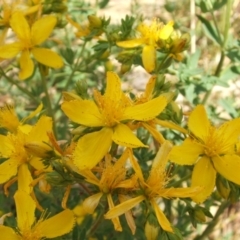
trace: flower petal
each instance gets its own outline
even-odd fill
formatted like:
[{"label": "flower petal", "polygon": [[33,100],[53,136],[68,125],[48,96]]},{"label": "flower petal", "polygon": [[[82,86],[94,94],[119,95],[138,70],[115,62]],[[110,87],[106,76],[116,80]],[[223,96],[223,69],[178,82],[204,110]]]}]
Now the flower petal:
[{"label": "flower petal", "polygon": [[0,165],[0,184],[4,183],[9,180],[9,179],[17,174],[18,162],[14,159],[9,159],[7,160],[1,164]]},{"label": "flower petal", "polygon": [[56,68],[57,69],[63,67],[64,64],[62,58],[56,53],[49,49],[45,48],[42,48],[36,47],[31,50],[33,55],[36,60],[42,64],[52,68]]},{"label": "flower petal", "polygon": [[192,176],[192,180],[191,187],[198,187],[196,186],[203,187],[203,188],[201,192],[192,197],[193,201],[198,202],[196,203],[201,203],[207,199],[211,194],[213,191],[215,185],[216,173],[215,169],[214,169],[210,160],[208,157],[202,157],[196,164],[193,171]]},{"label": "flower petal", "polygon": [[157,204],[154,199],[151,199],[150,201],[155,211],[156,216],[158,220],[159,224],[162,228],[164,230],[168,232],[173,232],[173,230],[170,223],[163,212],[162,212]]},{"label": "flower petal", "polygon": [[161,144],[164,143],[165,139],[162,134],[158,131],[156,127],[154,127],[149,124],[147,123],[149,122],[141,122],[141,124],[144,128],[148,130],[157,142]]},{"label": "flower petal", "polygon": [[86,126],[93,127],[104,126],[104,123],[102,119],[102,115],[100,113],[96,104],[92,101],[88,100],[84,100],[78,99],[79,100],[75,100],[62,103],[61,107],[63,111],[72,121]]},{"label": "flower petal", "polygon": [[37,225],[37,228],[42,235],[42,237],[51,238],[53,238],[64,235],[64,234],[68,233],[73,229],[75,222],[74,214],[72,210],[67,209],[50,218],[41,222]]},{"label": "flower petal", "polygon": [[21,122],[24,123],[34,117],[39,113],[40,113],[43,108],[43,104],[41,102],[38,107],[26,117],[24,118],[23,118]]},{"label": "flower petal", "polygon": [[174,23],[173,21],[169,21],[168,24],[164,25],[160,32],[158,37],[161,39],[165,40],[169,38],[174,29],[173,28]]},{"label": "flower petal", "polygon": [[48,142],[49,140],[49,136],[48,138],[47,132],[53,131],[52,130],[52,118],[45,116],[41,116],[41,117],[36,124],[31,130],[29,134],[27,135],[26,140],[28,142]]},{"label": "flower petal", "polygon": [[30,186],[33,180],[33,179],[26,163],[19,165],[18,174],[18,189],[23,191],[29,194],[32,192],[33,187],[31,186]]},{"label": "flower petal", "polygon": [[240,176],[239,172],[240,166],[240,156],[233,154],[229,155],[226,155],[218,157],[214,157],[212,160],[214,166],[217,171],[218,172],[224,177],[230,181],[231,181],[239,185],[240,185]]},{"label": "flower petal", "polygon": [[93,214],[95,210],[98,205],[100,200],[103,195],[103,194],[104,193],[100,192],[98,193],[97,193],[85,199],[82,204],[84,208],[85,212],[90,213],[88,214]]},{"label": "flower petal", "polygon": [[24,80],[30,77],[33,73],[34,69],[34,65],[33,61],[30,56],[30,54],[28,50],[24,50],[23,52],[22,50],[21,56],[19,61],[20,65],[20,69],[21,69],[19,73],[19,78],[20,80]]},{"label": "flower petal", "polygon": [[116,127],[114,127],[113,137],[112,135],[112,140],[116,143],[122,146],[124,146],[132,148],[144,147],[148,147],[148,146],[143,144],[133,133],[127,125],[119,123]]},{"label": "flower petal", "polygon": [[6,226],[0,225],[0,228],[1,238],[5,240],[20,240],[20,237],[16,234],[12,228]]},{"label": "flower petal", "polygon": [[186,138],[181,146],[174,146],[171,151],[169,157],[170,161],[174,162],[180,165],[190,165],[194,164],[197,160],[200,154],[204,153],[204,148],[196,142],[195,141],[190,139],[191,138]]},{"label": "flower petal", "polygon": [[156,98],[155,98],[145,103],[140,104],[132,106],[127,107],[124,112],[122,118],[122,120],[131,120],[148,121],[154,118],[161,113],[166,106],[167,105],[167,101],[165,97],[161,96]]},{"label": "flower petal", "polygon": [[17,36],[21,41],[25,43],[30,44],[31,39],[30,38],[30,28],[28,23],[22,12],[18,11],[16,11],[12,16],[10,23],[11,27]]},{"label": "flower petal", "polygon": [[0,143],[1,141],[0,148],[0,157],[7,158],[9,158],[14,150],[14,147],[12,143],[11,138],[14,135],[10,134],[6,136],[4,135],[0,135]]},{"label": "flower petal", "polygon": [[73,160],[76,165],[79,169],[86,169],[86,168],[90,169],[97,165],[99,161],[103,158],[108,151],[111,145],[113,132],[111,128],[103,128],[99,131],[87,134],[80,138],[73,154]]},{"label": "flower petal", "polygon": [[124,41],[117,42],[116,44],[118,47],[127,48],[135,48],[140,46],[144,44],[145,42],[143,38],[141,39],[135,39]]},{"label": "flower petal", "polygon": [[31,31],[32,44],[35,46],[36,45],[38,45],[45,41],[50,35],[52,32],[57,22],[57,18],[56,17],[52,15],[48,15],[48,16],[43,17],[35,22],[34,23],[32,26]]},{"label": "flower petal", "polygon": [[210,123],[207,116],[205,109],[203,105],[198,105],[192,112],[189,118],[188,125],[189,128],[192,133],[197,137],[205,141],[209,133]]},{"label": "flower petal", "polygon": [[134,198],[132,198],[118,205],[111,209],[104,215],[105,219],[111,219],[119,216],[123,214],[131,209],[137,205],[145,199],[146,198],[142,195],[139,196]]},{"label": "flower petal", "polygon": [[26,230],[30,230],[33,223],[34,223],[35,219],[35,211],[36,205],[34,201],[26,192],[18,190],[15,194],[14,197],[16,205],[17,216],[17,220],[18,228],[21,230],[19,231]]},{"label": "flower petal", "polygon": [[0,46],[0,58],[7,59],[9,59],[15,57],[22,49],[21,44],[18,42],[14,42],[16,43],[5,44],[7,45]]},{"label": "flower petal", "polygon": [[150,73],[151,72],[155,69],[156,55],[156,51],[154,47],[155,46],[150,45],[146,45],[143,47],[142,54],[142,59],[143,65],[146,71]]}]

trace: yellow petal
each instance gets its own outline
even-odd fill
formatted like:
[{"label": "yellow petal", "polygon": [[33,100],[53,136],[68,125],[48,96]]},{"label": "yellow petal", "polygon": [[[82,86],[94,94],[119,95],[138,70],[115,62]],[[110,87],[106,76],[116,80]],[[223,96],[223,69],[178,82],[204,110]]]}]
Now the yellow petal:
[{"label": "yellow petal", "polygon": [[204,189],[201,187],[190,187],[186,188],[167,188],[162,190],[161,195],[163,197],[168,198],[166,199],[173,198],[184,198],[193,197],[197,194],[201,192]]},{"label": "yellow petal", "polygon": [[49,49],[45,48],[34,47],[31,51],[35,59],[42,64],[52,68],[56,68],[57,69],[63,67],[64,64],[62,58],[56,53]]},{"label": "yellow petal", "polygon": [[190,139],[191,138],[186,138],[181,146],[174,146],[171,152],[169,157],[170,161],[174,162],[180,165],[191,165],[195,163],[199,157],[199,155],[203,154],[204,152],[204,148],[196,142],[195,141]]},{"label": "yellow petal", "polygon": [[47,132],[53,131],[52,130],[52,118],[46,116],[42,116],[38,121],[36,125],[34,126],[33,127],[28,135],[27,134],[26,141],[29,142],[48,142],[49,138],[47,134]]},{"label": "yellow petal", "polygon": [[221,141],[224,149],[225,148],[227,149],[224,151],[230,150],[227,148],[232,148],[232,146],[236,144],[236,143],[239,139],[240,133],[240,118],[225,122],[217,131],[218,135],[221,137]]},{"label": "yellow petal", "polygon": [[26,51],[22,51],[21,56],[19,61],[20,65],[20,69],[21,69],[19,73],[19,78],[20,80],[24,80],[28,78],[33,74],[34,68],[34,64],[30,56],[30,54],[28,50],[24,50]]},{"label": "yellow petal", "polygon": [[112,136],[113,134],[112,129],[108,128],[104,128],[99,131],[87,134],[80,138],[73,154],[73,160],[76,165],[79,169],[86,169],[86,168],[90,169],[97,165],[99,161],[103,158],[108,151],[111,146],[112,140]]},{"label": "yellow petal", "polygon": [[173,146],[172,145],[169,141],[166,140],[161,146],[152,162],[152,168],[150,169],[158,169],[162,168],[162,171],[158,171],[160,172],[164,171],[165,168],[169,157],[169,154]]},{"label": "yellow petal", "polygon": [[4,183],[9,180],[9,179],[17,174],[18,162],[14,159],[9,159],[7,160],[1,164],[0,165],[0,184]]},{"label": "yellow petal", "polygon": [[26,163],[19,165],[18,174],[18,189],[23,191],[29,194],[32,192],[32,186],[30,186],[33,180],[30,172]]},{"label": "yellow petal", "polygon": [[4,135],[0,135],[0,157],[7,158],[9,158],[14,150],[14,147],[11,140],[11,136],[12,136],[14,135],[10,134],[6,136]]},{"label": "yellow petal", "polygon": [[135,48],[140,46],[145,43],[144,39],[131,39],[133,40],[121,41],[116,43],[117,46],[124,48]]},{"label": "yellow petal", "polygon": [[165,40],[169,38],[174,29],[173,28],[174,23],[175,22],[171,21],[169,23],[162,28],[160,32],[158,37],[161,39]]},{"label": "yellow petal", "polygon": [[165,97],[161,96],[156,98],[155,98],[145,103],[140,104],[128,107],[125,110],[122,117],[122,120],[132,120],[147,121],[151,120],[161,113],[166,106],[167,105],[167,101]]},{"label": "yellow petal", "polygon": [[130,199],[118,205],[111,209],[104,215],[105,219],[111,219],[119,216],[128,211],[137,205],[145,199],[146,198],[142,195],[140,195],[140,196]]},{"label": "yellow petal", "polygon": [[192,133],[197,137],[205,141],[209,133],[210,123],[207,116],[205,109],[203,105],[198,105],[192,112],[189,118],[188,125],[189,128]]},{"label": "yellow petal", "polygon": [[88,100],[84,100],[78,99],[79,100],[75,100],[62,103],[61,107],[63,111],[72,121],[86,126],[93,127],[103,126],[104,124],[102,119],[102,115],[100,113],[96,104],[92,101]]},{"label": "yellow petal", "polygon": [[203,187],[203,188],[201,192],[192,197],[193,201],[198,202],[196,203],[201,203],[207,199],[211,194],[213,191],[215,185],[216,173],[215,169],[214,169],[210,160],[208,157],[202,157],[196,164],[193,171],[192,178],[192,182],[191,186],[194,187],[198,187],[196,186]]},{"label": "yellow petal", "polygon": [[35,22],[34,23],[32,26],[31,30],[31,34],[32,42],[33,46],[41,44],[43,42],[49,37],[53,30],[57,22],[57,18],[56,17],[52,15],[48,15],[48,16],[43,17]]},{"label": "yellow petal", "polygon": [[173,232],[173,230],[170,223],[164,214],[160,209],[158,205],[157,204],[154,199],[151,199],[150,201],[155,211],[156,216],[158,220],[159,224],[162,228],[164,230],[169,232]]},{"label": "yellow petal", "polygon": [[50,166],[46,168],[46,166],[44,165],[42,160],[38,157],[31,157],[30,162],[29,160],[29,164],[37,170],[44,170],[44,172],[50,172],[52,171],[52,167]]},{"label": "yellow petal", "polygon": [[73,229],[75,222],[74,214],[72,210],[67,209],[50,218],[41,222],[37,225],[37,229],[42,235],[42,237],[51,238],[53,238],[64,235],[64,234],[68,233]]},{"label": "yellow petal", "polygon": [[27,116],[28,117],[23,118],[21,122],[23,123],[29,120],[34,117],[39,113],[41,113],[39,112],[43,109],[43,105],[41,102],[38,107],[36,108],[38,109],[36,109]]},{"label": "yellow petal", "polygon": [[148,124],[149,123],[142,122],[141,124],[144,128],[148,130],[157,142],[161,144],[164,143],[165,139],[161,133],[155,128],[157,127],[154,127]]},{"label": "yellow petal", "polygon": [[229,155],[226,155],[218,157],[214,157],[212,160],[214,166],[217,171],[218,172],[224,177],[230,181],[231,181],[239,185],[240,185],[240,176],[239,172],[240,166],[240,156],[233,154]]},{"label": "yellow petal", "polygon": [[115,127],[114,128],[114,132],[112,138],[113,141],[118,144],[124,146],[132,148],[144,147],[148,147],[148,146],[143,144],[132,132],[129,127],[124,124],[119,124]]},{"label": "yellow petal", "polygon": [[26,192],[18,190],[15,194],[14,197],[16,205],[17,216],[17,220],[18,228],[21,230],[19,231],[26,230],[30,230],[33,223],[34,223],[35,219],[35,211],[36,205],[34,201]]},{"label": "yellow petal", "polygon": [[113,72],[107,72],[107,83],[106,90],[104,96],[108,99],[110,99],[116,101],[120,101],[122,97],[123,91],[122,93],[121,87],[121,83],[120,79],[117,74],[116,74]]},{"label": "yellow petal", "polygon": [[145,93],[144,91],[144,96],[148,99],[150,99],[152,96],[156,82],[156,76],[151,76],[146,86]]},{"label": "yellow petal", "polygon": [[30,28],[28,23],[22,12],[18,11],[16,11],[13,15],[10,21],[10,23],[11,27],[19,39],[23,42],[28,44],[31,41],[30,36]]},{"label": "yellow petal", "polygon": [[17,42],[16,43],[12,43],[1,46],[0,47],[0,58],[7,59],[15,57],[22,49],[21,44]]},{"label": "yellow petal", "polygon": [[156,59],[156,51],[154,47],[155,46],[150,45],[146,45],[143,47],[142,54],[142,59],[143,65],[146,71],[150,73],[151,72],[155,69]]},{"label": "yellow petal", "polygon": [[[118,217],[114,218],[111,219],[113,223],[114,227],[115,230],[118,231],[122,231],[122,227],[120,221]],[[111,194],[107,194],[107,198],[109,207],[109,209],[111,209],[115,206],[114,205]]]},{"label": "yellow petal", "polygon": [[100,200],[103,195],[103,194],[104,193],[100,192],[98,193],[97,193],[85,199],[82,205],[83,205],[85,212],[90,213],[88,214],[93,214],[95,210],[98,205]]},{"label": "yellow petal", "polygon": [[1,238],[5,240],[20,240],[20,237],[16,234],[12,228],[6,226],[0,225],[0,228]]}]

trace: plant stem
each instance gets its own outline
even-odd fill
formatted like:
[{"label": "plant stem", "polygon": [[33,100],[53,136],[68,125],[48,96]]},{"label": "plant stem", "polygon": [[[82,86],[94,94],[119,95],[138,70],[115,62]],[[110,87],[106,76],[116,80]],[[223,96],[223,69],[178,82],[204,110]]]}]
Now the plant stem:
[{"label": "plant stem", "polygon": [[0,67],[0,71],[2,75],[3,76],[5,77],[7,81],[16,86],[17,86],[17,88],[25,94],[35,102],[39,104],[41,102],[36,98],[33,96],[35,95],[31,95],[33,94],[25,88],[21,86],[18,82],[14,81],[13,79],[6,75],[3,69],[1,68]]},{"label": "plant stem", "polygon": [[[221,72],[224,61],[225,55],[225,46],[227,42],[229,29],[230,27],[230,22],[232,6],[233,1],[232,0],[228,0],[227,3],[225,17],[225,23],[224,30],[223,41],[221,38],[218,27],[217,22],[214,15],[212,11],[211,10],[211,14],[212,14],[215,26],[219,35],[219,39],[221,44],[221,54],[219,62],[215,71],[214,76],[215,76],[219,77]],[[202,104],[205,104],[207,101],[211,93],[212,89],[211,89],[207,91],[203,99]]]},{"label": "plant stem", "polygon": [[213,230],[216,225],[217,225],[219,216],[223,213],[223,212],[230,204],[230,202],[228,201],[224,201],[220,206],[217,211],[215,215],[211,221],[211,222],[208,223],[208,225],[202,234],[194,238],[194,240],[202,240],[210,234]]},{"label": "plant stem", "polygon": [[[69,86],[76,71],[81,64],[79,64],[79,62],[86,46],[87,42],[88,41],[84,41],[83,46],[82,44],[82,48],[77,59],[76,63],[73,68],[71,73],[68,78],[66,84],[64,88],[65,92],[67,90]],[[55,109],[56,108],[58,108],[59,103],[62,97],[61,95],[57,101]]]},{"label": "plant stem", "polygon": [[43,73],[40,70],[41,75],[42,85],[44,89],[44,92],[46,96],[47,106],[47,113],[49,114],[53,121],[53,131],[56,137],[57,137],[56,125],[54,112],[52,106],[50,95],[49,96],[48,89],[46,79]]}]

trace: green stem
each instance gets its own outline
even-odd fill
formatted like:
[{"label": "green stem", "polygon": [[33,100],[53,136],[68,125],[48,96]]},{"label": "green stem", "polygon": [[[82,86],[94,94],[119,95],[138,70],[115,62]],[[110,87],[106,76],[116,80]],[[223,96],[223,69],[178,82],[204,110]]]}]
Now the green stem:
[{"label": "green stem", "polygon": [[2,68],[0,68],[0,71],[2,75],[3,76],[5,77],[7,81],[16,86],[17,86],[17,88],[25,94],[35,102],[39,104],[41,102],[36,98],[33,96],[35,95],[31,95],[33,94],[25,88],[21,86],[18,82],[15,81],[11,78],[7,76]]},{"label": "green stem", "polygon": [[[83,46],[82,44],[82,48],[77,59],[76,64],[75,64],[69,77],[67,80],[66,84],[64,88],[64,90],[65,92],[68,88],[77,69],[80,67],[81,63],[79,65],[79,62],[86,46],[87,42],[88,41],[84,41]],[[57,109],[59,104],[59,103],[61,100],[62,96],[60,96],[57,102],[56,107]]]},{"label": "green stem", "polygon": [[[224,30],[223,41],[222,41],[218,27],[216,19],[213,13],[213,11],[211,11],[211,13],[213,17],[214,23],[218,33],[220,42],[221,44],[221,56],[219,62],[215,71],[214,76],[215,76],[219,77],[221,72],[224,61],[225,55],[225,46],[227,42],[230,25],[230,21],[231,15],[232,5],[233,1],[232,0],[228,0],[227,3],[226,11],[225,16],[225,23]],[[211,89],[207,91],[202,101],[203,106],[207,101],[211,93],[212,89]]]},{"label": "green stem", "polygon": [[204,237],[206,237],[211,233],[212,233],[213,230],[216,225],[217,225],[219,216],[220,216],[223,212],[230,204],[230,202],[226,201],[224,201],[220,206],[217,211],[215,215],[204,231],[202,234],[194,238],[194,240],[202,240],[206,238]]},{"label": "green stem", "polygon": [[43,73],[42,73],[40,69],[42,84],[42,85],[44,89],[45,97],[46,95],[47,107],[47,113],[49,114],[53,121],[53,129],[55,136],[57,136],[56,125],[54,112],[53,110],[50,96],[48,92],[47,82],[45,77]]}]

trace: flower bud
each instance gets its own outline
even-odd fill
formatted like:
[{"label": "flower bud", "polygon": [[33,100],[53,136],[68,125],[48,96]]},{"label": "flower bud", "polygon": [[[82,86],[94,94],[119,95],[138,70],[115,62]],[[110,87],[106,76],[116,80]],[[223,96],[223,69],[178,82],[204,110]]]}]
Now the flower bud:
[{"label": "flower bud", "polygon": [[153,240],[157,239],[159,230],[159,227],[153,224],[150,224],[150,223],[148,220],[145,225],[145,235],[147,240]]},{"label": "flower bud", "polygon": [[102,22],[101,18],[98,17],[94,15],[89,15],[88,18],[89,23],[90,27],[91,28],[95,29],[97,28],[101,28],[102,26]]}]

